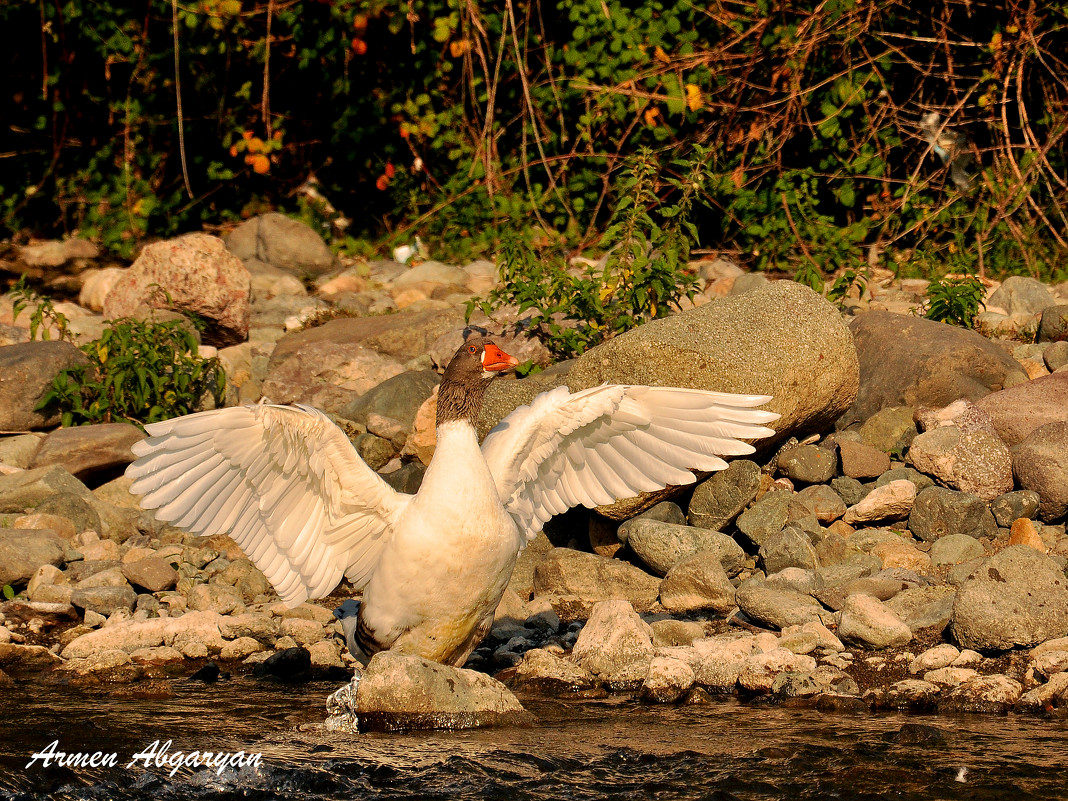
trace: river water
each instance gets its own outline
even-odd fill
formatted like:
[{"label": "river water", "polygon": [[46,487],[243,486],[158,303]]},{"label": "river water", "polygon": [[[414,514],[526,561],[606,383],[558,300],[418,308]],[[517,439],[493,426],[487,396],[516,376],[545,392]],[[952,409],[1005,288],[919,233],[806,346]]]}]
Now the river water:
[{"label": "river water", "polygon": [[[0,739],[0,799],[291,799],[299,801],[326,799],[651,799],[808,799],[985,800],[1068,799],[1068,721],[1021,717],[824,713],[811,709],[753,706],[726,700],[703,706],[648,706],[630,700],[566,701],[523,697],[524,704],[539,718],[534,727],[478,731],[342,736],[320,730],[326,697],[336,685],[279,686],[238,679],[211,685],[176,681],[157,697],[136,687],[119,689],[123,696],[27,685],[0,690],[4,734]],[[259,763],[237,768],[180,767],[172,778],[170,767],[128,765],[134,755],[171,739],[169,754],[197,751],[260,753]],[[60,751],[116,753],[116,767],[66,768],[31,758],[56,740]]]}]

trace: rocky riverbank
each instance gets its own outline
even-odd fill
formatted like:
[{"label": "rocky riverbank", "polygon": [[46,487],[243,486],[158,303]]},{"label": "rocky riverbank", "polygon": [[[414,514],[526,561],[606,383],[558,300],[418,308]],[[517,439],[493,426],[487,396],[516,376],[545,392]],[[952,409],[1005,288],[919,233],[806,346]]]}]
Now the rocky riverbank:
[{"label": "rocky riverbank", "polygon": [[[560,516],[522,554],[490,636],[470,659],[460,700],[439,667],[394,657],[375,660],[359,690],[346,686],[331,701],[332,726],[350,729],[355,716],[391,728],[383,709],[432,726],[522,720],[522,709],[492,675],[519,693],[632,693],[652,703],[703,703],[721,694],[833,708],[1056,713],[1068,706],[1068,284],[1051,288],[1022,277],[991,288],[977,333],[917,318],[926,283],[877,273],[864,295],[836,308],[805,287],[744,273],[726,261],[697,263],[701,289],[690,309],[622,335],[568,363],[550,366],[548,353],[514,310],[470,320],[521,360],[549,368],[524,380],[495,382],[479,425],[484,431],[537,393],[565,383],[574,390],[606,382],[648,383],[774,395],[778,435],[756,454],[688,487]],[[332,610],[346,594],[288,610],[229,537],[194,538],[140,511],[121,474],[140,431],[124,423],[65,429],[35,406],[54,374],[83,357],[69,342],[28,342],[25,314],[13,322],[9,297],[0,304],[0,461],[0,580],[15,596],[0,605],[0,683],[39,681],[91,686],[243,671],[290,681],[326,676],[345,681],[353,669]],[[340,264],[312,231],[275,214],[244,223],[224,241],[198,234],[151,245],[131,268],[102,265],[87,243],[47,243],[22,250],[20,265],[79,295],[79,303],[56,304],[84,342],[99,335],[108,317],[148,314],[161,285],[174,306],[204,319],[203,354],[218,355],[228,374],[228,402],[311,402],[336,417],[364,458],[399,490],[414,491],[433,452],[437,372],[463,339],[465,301],[493,287],[493,264]],[[404,688],[439,688],[403,709]]]}]

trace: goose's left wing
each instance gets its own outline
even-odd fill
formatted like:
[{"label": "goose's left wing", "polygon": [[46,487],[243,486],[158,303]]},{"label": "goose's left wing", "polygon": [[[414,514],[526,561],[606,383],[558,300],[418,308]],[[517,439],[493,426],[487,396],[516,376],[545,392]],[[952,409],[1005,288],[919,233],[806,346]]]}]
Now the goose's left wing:
[{"label": "goose's left wing", "polygon": [[530,405],[516,408],[489,433],[481,446],[502,501],[528,539],[533,537],[550,517],[578,505],[593,507],[668,486],[692,483],[696,478],[690,470],[715,471],[728,466],[720,457],[754,453],[754,447],[739,440],[761,438],[776,433],[763,425],[779,418],[777,413],[753,408],[771,401],[771,396],[729,394],[690,389],[621,385],[604,385],[572,394],[564,386],[538,396]]}]

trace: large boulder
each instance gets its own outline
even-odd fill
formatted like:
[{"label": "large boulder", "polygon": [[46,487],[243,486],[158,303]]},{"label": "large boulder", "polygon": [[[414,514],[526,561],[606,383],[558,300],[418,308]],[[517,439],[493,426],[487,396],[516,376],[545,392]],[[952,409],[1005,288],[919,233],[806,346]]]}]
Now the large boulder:
[{"label": "large boulder", "polygon": [[88,365],[90,361],[78,348],[66,341],[39,341],[0,346],[0,433],[48,427],[59,423],[59,411],[47,409],[39,411],[35,408],[50,387],[55,376],[65,368]]},{"label": "large boulder", "polygon": [[1004,309],[1009,315],[1024,314],[1032,315],[1040,313],[1049,307],[1056,305],[1056,301],[1046,285],[1036,279],[1026,276],[1010,276],[989,297],[987,305]]},{"label": "large boulder", "polygon": [[534,568],[533,583],[535,595],[561,601],[573,606],[576,616],[587,616],[595,603],[610,600],[625,600],[642,612],[649,610],[657,600],[660,586],[659,579],[626,562],[564,548],[555,548]]},{"label": "large boulder", "polygon": [[1038,512],[1043,520],[1050,522],[1063,518],[1068,512],[1068,421],[1047,424],[1034,430],[1013,451],[1013,470],[1022,488],[1036,492],[1040,498]]},{"label": "large boulder", "polygon": [[837,423],[841,427],[864,421],[882,409],[897,406],[920,406],[943,407],[961,398],[975,401],[991,393],[1026,382],[1027,375],[1015,360],[1000,347],[975,332],[921,318],[880,311],[871,311],[856,317],[850,326],[858,353],[860,369],[860,389],[855,402]]},{"label": "large boulder", "polygon": [[257,260],[297,276],[317,276],[331,271],[336,266],[336,259],[320,235],[307,224],[279,213],[271,212],[249,220],[236,228],[226,238],[226,246],[242,261]]},{"label": "large boulder", "polygon": [[144,434],[136,427],[127,423],[106,423],[94,425],[55,429],[44,438],[32,464],[34,468],[58,464],[80,479],[85,479],[91,475],[112,471],[129,463],[135,458],[131,450],[133,444],[144,439]]},{"label": "large boulder", "polygon": [[1001,439],[1011,448],[1021,442],[1035,429],[1050,423],[1068,421],[1068,372],[1059,372],[989,395],[976,403],[977,407],[988,415]]},{"label": "large boulder", "polygon": [[132,266],[115,284],[104,303],[104,317],[112,319],[137,314],[142,307],[176,310],[197,315],[206,325],[203,335],[205,343],[223,347],[247,340],[250,318],[250,277],[248,271],[217,237],[197,233],[147,245]]},{"label": "large boulder", "polygon": [[590,673],[612,685],[641,684],[648,672],[648,666],[654,655],[651,629],[638,615],[628,602],[619,600],[601,602],[594,605],[589,619],[576,640],[572,655],[572,659]]},{"label": "large boulder", "polygon": [[951,626],[953,636],[961,646],[978,650],[1004,650],[1016,647],[1027,647],[1068,634],[1068,580],[1056,561],[1025,545],[1014,545],[990,557],[961,586],[955,598]]},{"label": "large boulder", "polygon": [[50,530],[0,529],[0,585],[24,585],[44,565],[60,566],[63,562],[65,543],[61,537]]}]

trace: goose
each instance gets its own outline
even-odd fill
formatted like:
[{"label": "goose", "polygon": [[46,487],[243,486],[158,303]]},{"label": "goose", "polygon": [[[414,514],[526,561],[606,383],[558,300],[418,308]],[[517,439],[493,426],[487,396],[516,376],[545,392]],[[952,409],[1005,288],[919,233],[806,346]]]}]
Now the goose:
[{"label": "goose", "polygon": [[137,458],[126,470],[141,505],[161,520],[198,535],[229,534],[263,573],[288,607],[329,595],[344,577],[363,595],[361,603],[346,602],[336,612],[361,663],[387,649],[461,667],[488,631],[520,552],[550,518],[574,506],[594,507],[645,492],[695,481],[693,470],[716,471],[728,466],[721,457],[751,454],[755,448],[741,440],[770,436],[777,413],[758,409],[772,397],[664,387],[606,384],[574,393],[560,386],[509,413],[479,444],[475,426],[490,380],[519,363],[488,338],[466,340],[449,362],[438,389],[435,452],[415,495],[397,492],[361,459],[344,433],[318,408],[265,403],[211,410],[147,425],[147,438],[132,447]]}]

